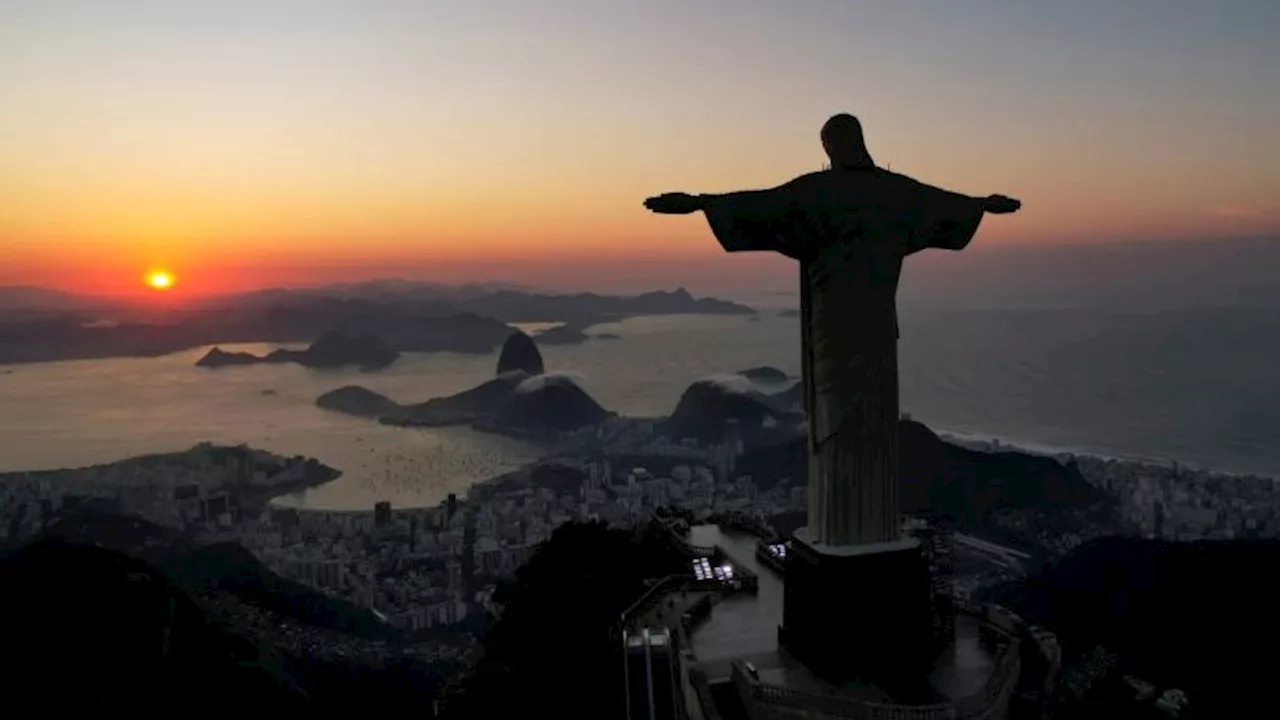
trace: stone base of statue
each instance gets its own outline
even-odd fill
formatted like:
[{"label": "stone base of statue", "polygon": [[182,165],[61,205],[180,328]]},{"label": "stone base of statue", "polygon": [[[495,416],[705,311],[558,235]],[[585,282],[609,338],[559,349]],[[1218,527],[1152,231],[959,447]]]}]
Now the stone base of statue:
[{"label": "stone base of statue", "polygon": [[871,683],[898,697],[893,685],[909,693],[927,676],[938,645],[933,637],[930,570],[917,539],[849,546],[829,546],[813,543],[806,527],[795,532],[786,556],[783,623],[779,630],[779,645],[814,674],[832,682],[855,680]]}]

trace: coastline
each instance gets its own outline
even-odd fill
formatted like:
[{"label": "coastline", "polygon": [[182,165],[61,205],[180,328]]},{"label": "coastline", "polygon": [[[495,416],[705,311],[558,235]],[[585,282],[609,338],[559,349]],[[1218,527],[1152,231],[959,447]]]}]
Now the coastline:
[{"label": "coastline", "polygon": [[1014,452],[1065,461],[1071,459],[1102,463],[1110,462],[1142,468],[1159,468],[1172,471],[1175,467],[1181,472],[1205,473],[1216,477],[1231,478],[1259,478],[1274,481],[1280,477],[1280,472],[1269,474],[1212,467],[1170,459],[1107,453],[1061,447],[975,432],[934,429],[935,435],[951,444],[986,453]]},{"label": "coastline", "polygon": [[[247,445],[227,445],[203,442],[181,450],[141,455],[101,464],[64,468],[23,471],[0,472],[0,493],[46,495],[107,500],[118,499],[141,490],[172,497],[182,488],[200,487],[200,493],[205,492],[204,484],[216,480],[221,482],[208,489],[210,497],[222,495],[232,500],[243,510],[260,510],[270,506],[275,498],[322,486],[343,477],[343,470],[325,464],[316,459],[299,456],[287,457],[268,450]],[[226,456],[236,453],[251,459],[251,469],[262,477],[247,475],[237,466],[235,472],[225,463]],[[194,471],[180,480],[175,469]],[[122,477],[134,482],[117,482]],[[39,496],[26,500],[41,500]]]},{"label": "coastline", "polygon": [[[83,476],[70,478],[78,483],[95,482],[82,475],[130,464],[146,465],[181,458],[203,447],[217,449],[245,449],[286,465],[301,460],[309,470],[304,477],[280,480],[270,484],[244,483],[228,484],[225,489],[246,506],[284,508],[310,513],[360,514],[372,512],[372,508],[311,508],[276,504],[277,499],[326,485],[343,477],[344,469],[327,465],[314,458],[286,458],[264,448],[200,443],[195,446],[170,452],[150,453],[102,464],[63,468],[0,472],[0,484],[16,481],[22,482],[59,481],[59,476]],[[1221,479],[1259,478],[1275,482],[1273,477],[1249,473],[1239,473],[1190,465],[1170,460],[1117,456],[1075,451],[1032,443],[1016,442],[990,435],[948,430],[934,430],[939,438],[953,445],[984,453],[1017,453],[1065,461],[1073,459],[1086,465],[1112,465],[1133,470],[1172,472],[1175,467],[1182,473],[1202,474]],[[458,500],[470,500],[477,491],[482,495],[514,481],[533,468],[559,456],[548,447],[549,453],[520,467],[478,480],[470,485],[464,493],[457,493]],[[437,503],[400,506],[404,509],[420,509],[436,507]]]}]

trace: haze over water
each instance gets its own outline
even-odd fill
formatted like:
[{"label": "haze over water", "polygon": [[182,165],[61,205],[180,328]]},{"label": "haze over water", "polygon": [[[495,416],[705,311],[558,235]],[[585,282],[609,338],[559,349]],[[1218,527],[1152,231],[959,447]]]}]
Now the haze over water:
[{"label": "haze over water", "polygon": [[[902,301],[901,383],[904,409],[937,430],[1003,439],[1023,445],[1280,476],[1280,376],[1272,368],[1280,352],[1280,282],[1271,273],[1280,244],[1261,242],[1071,250],[1013,258],[976,249],[971,253],[943,253],[908,261]],[[463,429],[398,429],[318,409],[314,398],[341,385],[360,384],[403,402],[421,401],[472,387],[493,375],[496,355],[408,354],[383,373],[309,370],[295,365],[234,367],[211,371],[193,366],[205,348],[161,358],[61,362],[0,367],[0,470],[32,470],[93,464],[147,453],[179,450],[204,440],[251,445],[284,454],[313,456],[344,471],[340,480],[283,502],[314,508],[366,509],[381,498],[400,506],[436,504],[447,495],[536,458],[540,450],[529,443]],[[645,316],[594,328],[622,339],[542,348],[548,370],[579,373],[583,387],[607,408],[631,417],[668,415],[689,383],[701,378],[764,364],[799,373],[799,320],[779,314],[795,300],[786,294],[743,289],[740,294],[769,307],[758,316]],[[1107,272],[1120,261],[1134,272]]]}]

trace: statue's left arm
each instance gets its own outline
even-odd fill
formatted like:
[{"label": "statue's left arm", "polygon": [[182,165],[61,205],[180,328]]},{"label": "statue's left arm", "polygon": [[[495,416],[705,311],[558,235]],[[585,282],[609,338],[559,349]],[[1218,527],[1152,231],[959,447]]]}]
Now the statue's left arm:
[{"label": "statue's left arm", "polygon": [[973,239],[988,208],[989,198],[972,197],[919,183],[915,188],[912,212],[913,220],[910,237],[908,241],[907,254],[930,248],[958,251],[964,249]]}]

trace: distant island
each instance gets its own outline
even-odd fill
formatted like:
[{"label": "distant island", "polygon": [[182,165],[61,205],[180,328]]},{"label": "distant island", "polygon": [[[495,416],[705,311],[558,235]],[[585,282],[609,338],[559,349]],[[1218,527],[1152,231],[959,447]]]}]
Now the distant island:
[{"label": "distant island", "polygon": [[[538,346],[541,339],[516,330],[509,335],[499,356],[495,377],[469,390],[415,404],[404,404],[361,386],[351,385],[336,389],[316,398],[317,407],[374,420],[386,425],[431,427],[467,425],[483,430],[524,437],[541,432],[564,432],[596,425],[617,414],[604,409],[582,389],[571,375],[547,371]],[[785,371],[762,365],[735,373],[696,381],[686,390],[670,417],[657,424],[656,432],[678,439],[693,438],[706,443],[722,442],[731,420],[736,423],[742,441],[751,444],[774,442],[803,432],[805,417],[800,405],[799,383],[772,393],[758,389],[756,383],[776,384],[790,380]]]},{"label": "distant island", "polygon": [[357,416],[373,418],[386,425],[434,427],[456,425],[472,425],[478,429],[520,436],[550,432],[569,431],[598,424],[613,415],[582,390],[570,375],[545,372],[542,358],[533,339],[523,332],[515,331],[508,338],[499,357],[496,377],[473,388],[453,395],[415,404],[404,405],[360,386],[346,386],[322,395],[316,402],[319,407]]},{"label": "distant island", "polygon": [[[608,334],[587,334],[589,326],[644,315],[683,314],[756,314],[751,307],[713,298],[696,298],[683,289],[624,297],[592,294],[557,295],[498,287],[465,286],[461,288],[406,282],[377,283],[298,290],[272,290],[194,301],[178,309],[161,310],[33,289],[8,289],[6,304],[0,304],[0,364],[117,357],[154,357],[199,347],[243,343],[308,343],[328,332],[377,336],[394,352],[454,352],[485,355],[498,349],[511,332],[511,322],[563,322],[540,336],[545,344],[568,344],[615,337]],[[248,364],[252,359],[213,357],[213,364]]]},{"label": "distant island", "polygon": [[337,331],[330,331],[322,335],[306,349],[301,351],[277,350],[261,357],[248,353],[227,353],[216,346],[194,364],[199,367],[214,368],[260,364],[296,363],[311,368],[336,368],[356,365],[366,370],[380,370],[393,364],[400,354],[388,346],[386,342],[376,335],[350,335]]}]

